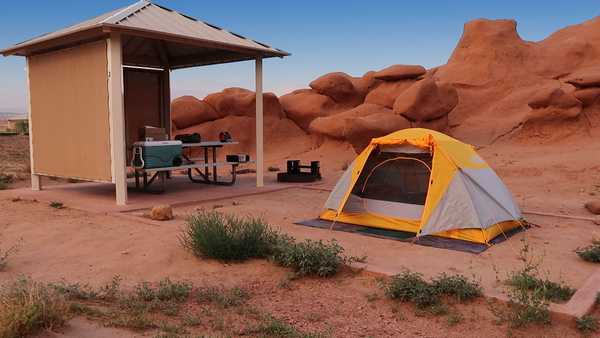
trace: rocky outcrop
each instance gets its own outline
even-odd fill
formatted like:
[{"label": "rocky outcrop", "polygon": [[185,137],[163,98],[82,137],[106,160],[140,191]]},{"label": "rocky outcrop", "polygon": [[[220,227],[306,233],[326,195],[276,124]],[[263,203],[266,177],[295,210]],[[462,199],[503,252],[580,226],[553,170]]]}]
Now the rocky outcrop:
[{"label": "rocky outcrop", "polygon": [[192,96],[183,96],[176,99],[171,102],[171,118],[176,128],[181,129],[206,122],[215,120],[220,117],[216,110],[211,105]]},{"label": "rocky outcrop", "polygon": [[532,112],[528,116],[527,121],[538,120],[560,120],[573,118],[578,116],[582,110],[582,103],[573,94],[567,93],[561,88],[553,88],[544,88],[537,93],[528,104],[532,108]]},{"label": "rocky outcrop", "polygon": [[351,121],[347,120],[345,138],[350,142],[358,154],[369,143],[372,138],[383,136],[395,131],[411,127],[410,121],[409,121],[403,116],[387,112],[378,113],[356,118]]},{"label": "rocky outcrop", "polygon": [[390,108],[393,108],[394,102],[398,96],[414,84],[414,80],[403,80],[399,81],[378,83],[375,88],[370,91],[367,95],[365,99],[365,103],[376,104]]},{"label": "rocky outcrop", "polygon": [[438,119],[450,113],[458,103],[458,95],[456,89],[450,84],[446,83],[438,84],[434,79],[430,77],[417,82],[410,87],[396,98],[393,107],[394,113],[402,115],[411,121],[426,121]]},{"label": "rocky outcrop", "polygon": [[[495,20],[479,19],[465,23],[463,33],[447,64],[426,70],[423,66],[398,64],[357,77],[341,72],[328,73],[313,80],[309,89],[297,90],[277,98],[272,94],[265,95],[265,114],[270,128],[284,128],[297,137],[304,139],[309,135],[319,135],[318,140],[326,138],[335,143],[341,141],[350,143],[358,150],[373,137],[378,137],[402,128],[417,127],[439,130],[465,141],[482,145],[493,143],[500,139],[510,137],[560,139],[573,135],[586,135],[600,124],[600,18],[595,18],[581,24],[567,27],[538,42],[524,41],[517,32],[517,23],[513,20]],[[251,133],[254,120],[254,92],[239,88],[233,88],[207,97],[202,101],[189,98],[174,100],[173,105],[173,123],[182,130],[199,130],[210,137],[216,129],[230,128],[240,133]],[[273,137],[282,133],[273,131]]]},{"label": "rocky outcrop", "polygon": [[407,79],[414,79],[420,77],[426,73],[426,69],[419,65],[393,65],[377,72],[374,74],[374,78],[379,80],[388,81],[395,81]]},{"label": "rocky outcrop", "polygon": [[[236,116],[248,116],[255,117],[256,108],[256,97],[255,92],[241,88],[227,88],[221,92],[208,95],[204,100],[213,107],[221,118],[227,116],[235,115]],[[283,111],[279,100],[275,94],[271,93],[263,93],[263,114],[267,116],[283,117]]]},{"label": "rocky outcrop", "polygon": [[341,113],[326,117],[321,117],[314,120],[309,127],[309,132],[313,134],[321,135],[341,140],[351,139],[347,133],[352,124],[359,118],[371,115],[382,114],[393,115],[392,110],[383,106],[369,103],[365,103],[354,108]]},{"label": "rocky outcrop", "polygon": [[318,117],[327,116],[343,110],[333,99],[328,96],[320,94],[310,89],[301,89],[293,92],[289,94],[283,95],[280,99],[282,106],[286,116],[300,126],[303,130],[307,130],[311,122]]}]

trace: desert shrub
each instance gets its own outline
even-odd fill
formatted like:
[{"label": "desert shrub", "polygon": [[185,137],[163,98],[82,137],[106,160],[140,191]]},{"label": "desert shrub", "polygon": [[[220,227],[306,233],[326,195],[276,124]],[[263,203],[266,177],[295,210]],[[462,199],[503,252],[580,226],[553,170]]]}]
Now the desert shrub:
[{"label": "desert shrub", "polygon": [[392,277],[387,283],[383,282],[383,287],[386,297],[404,302],[409,302],[414,303],[421,312],[428,313],[435,315],[444,315],[449,313],[448,307],[441,302],[441,296],[445,295],[455,297],[460,302],[474,299],[482,295],[481,287],[478,282],[469,279],[461,275],[448,275],[444,273],[441,274],[430,282],[426,281],[420,273],[412,272],[405,268],[402,272]]},{"label": "desert shrub", "polygon": [[576,318],[576,325],[577,329],[585,333],[596,332],[598,329],[598,320],[594,317],[590,315],[585,315],[579,318]]},{"label": "desert shrub", "polygon": [[68,299],[73,300],[90,300],[94,299],[98,296],[98,292],[92,289],[88,284],[72,283],[70,284],[63,281],[63,282],[48,285],[53,288],[59,293],[63,295]]},{"label": "desert shrub", "polygon": [[240,261],[252,258],[264,258],[271,254],[278,237],[277,233],[260,218],[246,217],[238,217],[231,215],[227,215],[214,211],[203,211],[189,218],[183,233],[180,237],[182,244],[196,255],[228,261]]},{"label": "desert shrub", "polygon": [[20,247],[20,244],[16,244],[12,246],[7,248],[8,249],[2,249],[0,246],[0,271],[1,271],[5,270],[8,264],[9,260],[11,256],[17,253]]},{"label": "desert shrub", "polygon": [[424,277],[420,274],[406,269],[399,274],[393,276],[387,285],[384,285],[384,290],[387,296],[392,299],[398,300],[402,302],[412,302],[420,308],[423,308],[437,304],[440,302],[439,294],[435,288],[422,278]]},{"label": "desert shrub", "polygon": [[249,293],[244,289],[237,287],[229,289],[214,287],[197,288],[194,293],[194,297],[198,303],[215,303],[224,308],[242,305],[250,298]]},{"label": "desert shrub", "polygon": [[8,189],[8,185],[14,180],[14,176],[12,175],[1,173],[0,174],[0,190],[3,190]]},{"label": "desert shrub", "polygon": [[546,300],[556,302],[564,302],[569,300],[576,290],[564,284],[554,282],[547,279],[543,279],[538,277],[532,272],[522,270],[512,274],[506,282],[514,288],[538,292]]},{"label": "desert shrub", "polygon": [[315,333],[306,333],[299,330],[286,322],[273,317],[269,315],[266,315],[257,326],[245,330],[244,334],[256,335],[261,337],[288,338],[317,338],[326,337],[326,335]]},{"label": "desert shrub", "polygon": [[20,279],[19,281],[2,286],[0,290],[0,337],[4,338],[28,336],[40,330],[59,327],[64,324],[69,314],[69,306],[63,295],[57,292],[55,289],[39,283],[34,282],[29,279]]},{"label": "desert shrub", "polygon": [[269,172],[279,172],[280,170],[280,168],[275,166],[269,166],[268,169]]},{"label": "desert shrub", "polygon": [[442,294],[456,297],[459,302],[470,300],[482,296],[482,289],[478,282],[469,279],[462,275],[448,275],[444,273],[432,281],[433,288],[440,294]]},{"label": "desert shrub", "polygon": [[61,202],[55,201],[53,201],[48,205],[52,208],[57,209],[61,209],[65,208],[64,204]]},{"label": "desert shrub", "polygon": [[511,326],[516,327],[523,327],[532,323],[543,324],[549,324],[551,320],[548,302],[544,296],[541,288],[537,287],[532,290],[525,288],[514,288],[509,294],[509,307],[511,310],[508,314],[506,319],[510,322]]},{"label": "desert shrub", "polygon": [[160,281],[156,292],[156,296],[158,300],[164,301],[173,300],[178,302],[182,302],[186,300],[190,294],[192,289],[192,284],[185,282],[173,282],[168,277]]},{"label": "desert shrub", "polygon": [[345,256],[343,247],[338,244],[335,240],[328,242],[310,240],[310,239],[301,242],[297,242],[291,238],[286,236],[280,236],[272,259],[278,264],[282,266],[292,268],[295,272],[296,276],[302,276],[313,275],[321,277],[329,277],[337,273],[343,264],[348,264],[358,261],[364,261],[364,258],[349,256]]},{"label": "desert shrub", "polygon": [[600,240],[594,240],[591,245],[588,246],[583,248],[577,249],[576,252],[579,256],[581,258],[586,261],[597,263],[600,263]]}]

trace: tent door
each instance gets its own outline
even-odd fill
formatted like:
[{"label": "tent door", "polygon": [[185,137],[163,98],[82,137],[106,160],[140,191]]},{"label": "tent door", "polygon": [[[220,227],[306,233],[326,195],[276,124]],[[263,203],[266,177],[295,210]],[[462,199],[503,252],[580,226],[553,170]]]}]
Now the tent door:
[{"label": "tent door", "polygon": [[418,152],[404,153],[383,151],[376,149],[369,156],[361,173],[344,208],[345,212],[368,212],[397,218],[419,220],[421,217],[429,187],[432,158],[431,154],[426,152]]}]

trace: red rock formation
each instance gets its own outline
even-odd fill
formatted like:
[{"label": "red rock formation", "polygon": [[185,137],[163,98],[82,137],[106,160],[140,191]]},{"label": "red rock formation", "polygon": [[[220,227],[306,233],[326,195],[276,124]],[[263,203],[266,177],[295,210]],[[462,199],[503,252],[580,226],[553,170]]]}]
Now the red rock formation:
[{"label": "red rock formation", "polygon": [[452,109],[458,104],[458,97],[456,89],[450,84],[442,84],[438,85],[433,78],[429,77],[419,81],[414,84],[396,98],[394,105],[394,112],[403,116],[412,121],[427,121],[437,119],[449,114]]},{"label": "red rock formation", "polygon": [[181,129],[217,119],[219,116],[213,107],[207,103],[192,96],[183,96],[176,99],[171,102],[171,118],[176,128]]},{"label": "red rock formation", "polygon": [[336,139],[340,139],[342,140],[347,139],[346,133],[348,126],[354,123],[355,119],[371,115],[383,113],[393,115],[393,113],[391,109],[375,104],[365,103],[354,108],[335,115],[324,117],[320,117],[313,120],[309,127],[309,133],[326,136]]},{"label": "red rock formation", "polygon": [[401,80],[403,81],[388,82],[384,82],[377,84],[375,88],[370,91],[367,95],[365,99],[365,103],[378,104],[389,108],[393,108],[394,102],[399,95],[410,87],[415,82],[412,80]]},{"label": "red rock formation", "polygon": [[[219,117],[223,117],[233,115],[254,117],[256,104],[255,92],[241,88],[227,88],[221,92],[208,95],[204,100],[212,106],[218,113]],[[276,95],[272,93],[264,93],[263,98],[263,109],[265,116],[283,117],[283,113],[281,105]]]},{"label": "red rock formation", "polygon": [[388,81],[395,81],[407,79],[414,79],[420,77],[426,73],[426,69],[419,65],[393,65],[377,72],[374,74],[374,78],[379,80]]}]

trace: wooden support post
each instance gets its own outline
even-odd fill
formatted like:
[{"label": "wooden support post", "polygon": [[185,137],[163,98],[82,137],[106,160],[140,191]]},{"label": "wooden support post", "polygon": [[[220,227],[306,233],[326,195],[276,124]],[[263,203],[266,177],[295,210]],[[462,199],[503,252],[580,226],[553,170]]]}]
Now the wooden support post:
[{"label": "wooden support post", "polygon": [[122,62],[122,55],[121,36],[117,33],[112,33],[107,41],[108,46],[107,50],[109,79],[108,84],[109,88],[110,132],[111,158],[112,164],[111,170],[113,183],[115,184],[116,198],[117,205],[125,205],[127,201],[126,159],[125,123],[124,106],[124,98]]},{"label": "wooden support post", "polygon": [[29,69],[29,57],[27,57],[26,66],[27,92],[28,116],[29,147],[30,163],[31,185],[32,190],[38,191],[42,189],[42,180],[40,175],[35,174],[34,158],[33,133],[32,113],[31,108],[31,101]]},{"label": "wooden support post", "polygon": [[264,187],[264,158],[263,127],[263,76],[262,57],[258,56],[255,61],[256,89],[256,165],[256,187]]}]

